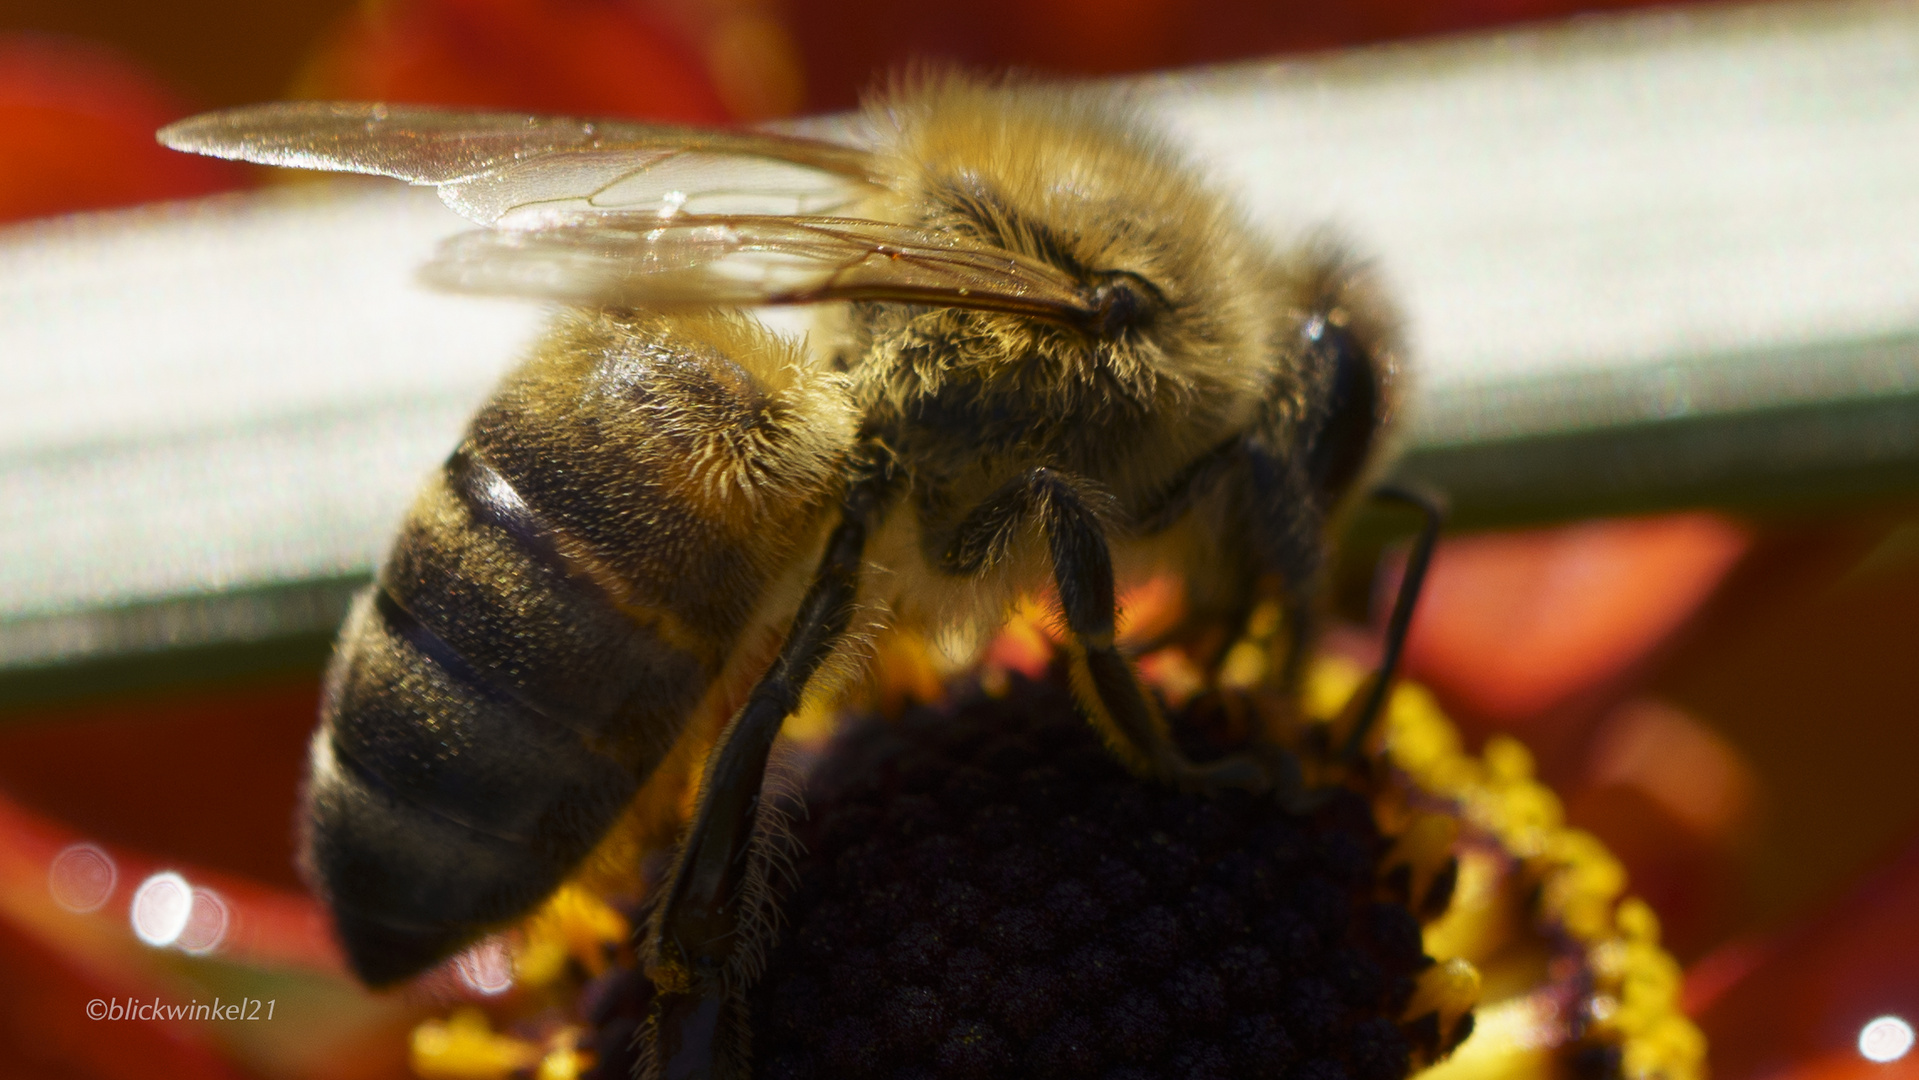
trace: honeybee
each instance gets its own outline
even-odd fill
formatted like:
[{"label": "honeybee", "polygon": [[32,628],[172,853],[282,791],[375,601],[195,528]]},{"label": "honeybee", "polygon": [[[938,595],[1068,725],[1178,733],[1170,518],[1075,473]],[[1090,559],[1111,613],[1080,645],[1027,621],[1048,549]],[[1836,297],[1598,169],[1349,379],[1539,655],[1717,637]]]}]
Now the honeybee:
[{"label": "honeybee", "polygon": [[[642,942],[657,996],[649,1056],[667,1076],[707,1075],[752,943],[741,922],[763,775],[779,727],[870,626],[992,626],[1020,594],[1056,591],[1080,705],[1116,756],[1140,775],[1196,791],[1274,784],[1272,760],[1252,750],[1201,764],[1187,759],[1116,641],[1116,580],[1171,570],[1187,584],[1182,639],[1237,637],[1258,600],[1284,601],[1292,664],[1305,652],[1331,522],[1374,465],[1394,400],[1397,347],[1392,314],[1364,267],[1325,242],[1289,250],[1264,238],[1126,101],[1092,91],[940,73],[903,82],[865,107],[866,146],[777,135],[358,104],[274,104],[202,115],[160,133],[170,147],[254,162],[385,175],[428,186],[482,228],[447,241],[424,273],[450,289],[541,298],[568,304],[546,338],[474,418],[462,443],[418,497],[373,588],[353,606],[331,667],[306,791],[305,858],[355,971],[375,986],[407,978],[532,908],[587,856],[697,716],[742,676],[753,684],[708,757],[693,819]],[[829,356],[817,358],[736,310],[752,305],[841,303]],[[776,656],[754,645],[774,628]]]}]

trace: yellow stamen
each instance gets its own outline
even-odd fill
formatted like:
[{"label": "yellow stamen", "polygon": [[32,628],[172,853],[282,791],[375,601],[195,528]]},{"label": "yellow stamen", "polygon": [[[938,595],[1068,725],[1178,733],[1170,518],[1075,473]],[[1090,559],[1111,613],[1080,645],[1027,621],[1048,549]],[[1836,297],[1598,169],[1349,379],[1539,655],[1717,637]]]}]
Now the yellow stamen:
[{"label": "yellow stamen", "polygon": [[1446,1059],[1418,1074],[1418,1080],[1539,1080],[1559,1074],[1553,1063],[1553,1050],[1561,1037],[1561,1026],[1555,1022],[1554,1009],[1540,996],[1529,996],[1504,1002],[1479,1010],[1474,1035]]},{"label": "yellow stamen", "polygon": [[1422,907],[1435,881],[1452,861],[1459,832],[1457,820],[1448,814],[1425,813],[1415,817],[1395,840],[1380,865],[1381,877],[1388,877],[1403,867],[1409,875],[1408,903],[1417,911]]},{"label": "yellow stamen", "polygon": [[543,986],[558,980],[564,973],[569,959],[577,962],[590,975],[596,976],[606,970],[608,950],[626,940],[631,930],[623,916],[592,893],[577,884],[563,885],[522,927],[523,943],[515,957],[516,977],[525,985]]},{"label": "yellow stamen", "polygon": [[469,1007],[458,1010],[444,1022],[426,1021],[414,1029],[410,1047],[410,1064],[415,1074],[423,1080],[503,1080],[515,1071],[528,1069],[541,1059],[541,1051],[536,1045],[491,1031],[485,1015],[478,1009]]},{"label": "yellow stamen", "polygon": [[1451,1031],[1462,1016],[1473,1009],[1478,1002],[1480,993],[1480,974],[1471,963],[1458,957],[1430,966],[1418,977],[1414,992],[1401,1018],[1403,1022],[1412,1022],[1437,1012],[1441,1032]]},{"label": "yellow stamen", "polygon": [[[1452,907],[1424,933],[1429,954],[1482,964],[1489,1003],[1479,1008],[1474,1035],[1448,1060],[1425,1070],[1416,1080],[1541,1080],[1563,1073],[1561,1054],[1596,1043],[1617,1047],[1626,1080],[1704,1080],[1705,1038],[1678,1007],[1683,972],[1659,944],[1659,922],[1649,906],[1625,894],[1626,870],[1594,835],[1566,827],[1560,799],[1534,777],[1532,754],[1516,739],[1495,735],[1477,758],[1464,752],[1456,731],[1424,690],[1401,684],[1392,695],[1382,725],[1387,759],[1413,790],[1393,797],[1403,806],[1449,802],[1472,834],[1456,841],[1461,865]],[[1322,660],[1308,673],[1303,700],[1309,717],[1334,725],[1368,675],[1347,661]],[[1386,863],[1416,866],[1438,848],[1439,828],[1415,816],[1396,841]],[[1591,990],[1569,1017],[1550,988],[1541,986],[1567,959],[1591,974]],[[1406,1017],[1415,1020],[1449,992],[1463,994],[1463,974],[1456,990],[1445,964],[1423,975]]]},{"label": "yellow stamen", "polygon": [[578,1049],[577,1044],[580,1033],[578,1029],[569,1027],[555,1034],[549,1041],[549,1049],[542,1059],[534,1075],[534,1080],[576,1080],[594,1066],[595,1058],[591,1052]]}]

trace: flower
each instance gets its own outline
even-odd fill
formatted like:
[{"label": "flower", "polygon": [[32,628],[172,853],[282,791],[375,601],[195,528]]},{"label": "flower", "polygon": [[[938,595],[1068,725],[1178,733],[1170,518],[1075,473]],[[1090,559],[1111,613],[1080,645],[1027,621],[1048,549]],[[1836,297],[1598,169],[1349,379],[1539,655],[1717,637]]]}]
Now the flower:
[{"label": "flower", "polygon": [[[1265,684],[1190,697],[1186,716],[1235,700],[1252,725],[1297,752],[1316,793],[1294,810],[1271,798],[1183,796],[1126,776],[1091,737],[1056,666],[1027,677],[1044,636],[1031,618],[1019,620],[989,655],[1015,659],[1014,670],[958,681],[955,699],[911,710],[899,728],[874,720],[803,752],[814,773],[790,887],[757,922],[787,928],[737,1007],[749,1015],[756,1076],[884,1076],[908,1065],[941,1075],[1098,1074],[1120,1062],[1144,1075],[1318,1075],[1473,1080],[1575,1075],[1643,1080],[1700,1080],[1705,1040],[1680,1010],[1681,975],[1646,904],[1624,896],[1624,870],[1591,835],[1566,826],[1556,797],[1533,777],[1528,752],[1508,737],[1470,756],[1426,692],[1404,685],[1391,698],[1369,762],[1356,768],[1336,755],[1365,671],[1340,657],[1323,658],[1308,678],[1303,714]],[[415,1070],[423,1077],[614,1076],[629,1072],[652,992],[627,941],[643,895],[604,898],[571,886],[509,938],[524,984],[496,1032],[474,1011],[424,1025],[413,1040]],[[1411,953],[1390,946],[1401,924],[1414,934]],[[570,1014],[553,1012],[555,996],[580,1002]]]}]

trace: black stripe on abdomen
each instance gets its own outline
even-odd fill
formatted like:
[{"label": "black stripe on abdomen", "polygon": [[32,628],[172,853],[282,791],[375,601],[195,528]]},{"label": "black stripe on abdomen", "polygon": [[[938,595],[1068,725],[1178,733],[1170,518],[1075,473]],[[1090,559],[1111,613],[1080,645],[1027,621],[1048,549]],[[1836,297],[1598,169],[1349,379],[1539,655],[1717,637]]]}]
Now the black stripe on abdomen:
[{"label": "black stripe on abdomen", "polygon": [[525,501],[504,475],[481,459],[463,444],[445,462],[443,469],[447,483],[472,514],[475,521],[498,528],[510,536],[518,548],[540,564],[557,570],[564,570],[567,561],[554,542],[555,533]]},{"label": "black stripe on abdomen", "polygon": [[354,662],[334,705],[331,730],[338,754],[405,801],[478,832],[524,845],[539,859],[569,865],[591,849],[637,789],[638,779],[625,763],[595,749],[580,734],[484,676],[377,588],[354,646]]},{"label": "black stripe on abdomen", "polygon": [[650,771],[674,741],[716,673],[726,648],[718,642],[698,649],[672,633],[671,614],[623,604],[611,591],[620,585],[597,580],[560,550],[560,533],[522,499],[509,479],[464,449],[450,458],[439,482],[422,497],[428,513],[418,508],[399,538],[380,580],[391,600],[424,627],[479,680],[575,730],[643,774]]},{"label": "black stripe on abdomen", "polygon": [[570,732],[584,742],[597,736],[595,728],[570,718],[567,710],[534,700],[520,687],[490,677],[467,661],[459,652],[402,606],[382,584],[373,588],[373,607],[390,636],[405,643],[452,679],[470,689],[480,698],[504,704],[509,702],[541,722]]},{"label": "black stripe on abdomen", "polygon": [[576,733],[490,685],[400,607],[377,594],[361,596],[348,620],[312,754],[305,855],[335,913],[342,939],[360,972],[373,981],[404,977],[478,933],[520,916],[556,887],[616,821],[637,790],[639,780],[626,765],[590,747]]}]

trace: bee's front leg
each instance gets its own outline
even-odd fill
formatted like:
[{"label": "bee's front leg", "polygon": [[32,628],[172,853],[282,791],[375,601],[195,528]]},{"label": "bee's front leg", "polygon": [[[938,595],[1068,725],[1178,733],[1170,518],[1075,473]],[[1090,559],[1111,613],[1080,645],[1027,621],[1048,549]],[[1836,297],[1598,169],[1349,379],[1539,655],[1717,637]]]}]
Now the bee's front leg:
[{"label": "bee's front leg", "polygon": [[1378,669],[1348,708],[1352,723],[1341,752],[1351,760],[1362,754],[1368,735],[1384,709],[1427,570],[1448,510],[1443,497],[1427,490],[1395,484],[1382,484],[1374,489],[1371,497],[1376,501],[1401,503],[1421,513],[1422,527],[1411,547],[1383,639],[1382,656]]},{"label": "bee's front leg", "polygon": [[[1318,614],[1316,599],[1325,558],[1323,493],[1310,482],[1307,470],[1297,458],[1274,454],[1256,439],[1244,443],[1245,481],[1254,497],[1254,535],[1261,539],[1263,562],[1287,581],[1286,612],[1290,634],[1281,685],[1298,686],[1314,638]],[[1368,496],[1374,501],[1397,502],[1421,513],[1422,525],[1412,546],[1383,640],[1381,664],[1363,691],[1349,706],[1348,733],[1340,753],[1347,758],[1356,757],[1384,708],[1424,577],[1447,513],[1444,497],[1416,487],[1389,483],[1377,485]]]},{"label": "bee's front leg", "polygon": [[1102,525],[1068,475],[1041,466],[1008,483],[965,517],[943,562],[954,572],[976,572],[1000,558],[1016,531],[1028,522],[1038,522],[1046,535],[1063,614],[1075,646],[1074,683],[1080,702],[1123,760],[1152,778],[1189,790],[1266,789],[1272,781],[1266,769],[1249,757],[1232,756],[1202,765],[1191,761],[1173,744],[1159,709],[1116,644],[1117,603],[1110,550]]},{"label": "bee's front leg", "polygon": [[652,1015],[641,1037],[651,1041],[641,1057],[662,1080],[712,1080],[722,1066],[730,1018],[726,1014],[742,958],[756,943],[743,940],[748,916],[746,890],[764,777],[772,745],[786,717],[798,708],[807,683],[843,637],[854,610],[861,560],[868,531],[883,499],[884,476],[856,483],[848,492],[841,517],[780,653],[727,726],[706,763],[697,810],[648,926],[644,952],[656,993]]}]

